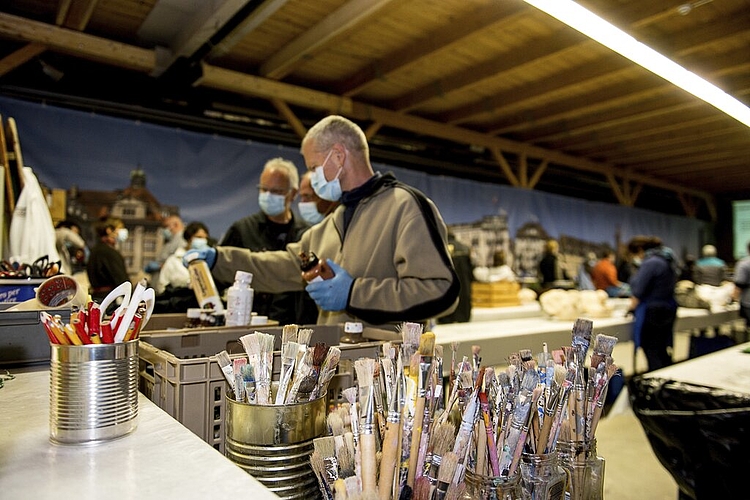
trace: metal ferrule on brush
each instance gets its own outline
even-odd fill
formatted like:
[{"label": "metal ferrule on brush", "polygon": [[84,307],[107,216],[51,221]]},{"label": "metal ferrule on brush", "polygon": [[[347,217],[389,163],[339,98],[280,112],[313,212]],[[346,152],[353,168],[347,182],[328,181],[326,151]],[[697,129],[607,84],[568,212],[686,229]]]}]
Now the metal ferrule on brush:
[{"label": "metal ferrule on brush", "polygon": [[360,434],[374,434],[375,426],[374,394],[374,387],[369,385],[366,401],[364,416],[360,430]]}]

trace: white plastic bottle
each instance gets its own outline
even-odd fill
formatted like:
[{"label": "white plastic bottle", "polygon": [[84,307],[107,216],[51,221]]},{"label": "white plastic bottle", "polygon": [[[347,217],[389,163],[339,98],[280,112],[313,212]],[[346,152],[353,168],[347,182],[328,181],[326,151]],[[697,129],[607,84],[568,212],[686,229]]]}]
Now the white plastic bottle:
[{"label": "white plastic bottle", "polygon": [[253,278],[252,273],[238,270],[235,275],[235,282],[227,291],[226,326],[246,326],[250,324],[254,292],[250,286]]}]

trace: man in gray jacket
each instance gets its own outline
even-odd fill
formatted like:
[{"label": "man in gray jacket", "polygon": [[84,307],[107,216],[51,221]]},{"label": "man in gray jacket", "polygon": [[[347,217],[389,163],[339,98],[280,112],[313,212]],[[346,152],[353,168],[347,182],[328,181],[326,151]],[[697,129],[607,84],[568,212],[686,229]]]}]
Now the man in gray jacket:
[{"label": "man in gray jacket", "polygon": [[[303,139],[301,149],[308,170],[312,171],[312,186],[320,198],[341,203],[330,216],[304,233],[298,242],[288,244],[284,250],[258,253],[239,248],[219,247],[215,251],[195,252],[209,264],[216,279],[228,281],[239,268],[254,274],[253,285],[256,290],[274,293],[305,289],[319,307],[318,324],[340,324],[351,320],[373,325],[396,324],[405,321],[423,321],[452,312],[456,306],[460,285],[448,251],[446,226],[435,205],[419,191],[397,181],[393,175],[374,172],[370,163],[368,143],[360,127],[342,116],[328,116],[312,127]],[[299,253],[312,251],[327,262],[335,273],[334,278],[306,284],[301,278]]]}]

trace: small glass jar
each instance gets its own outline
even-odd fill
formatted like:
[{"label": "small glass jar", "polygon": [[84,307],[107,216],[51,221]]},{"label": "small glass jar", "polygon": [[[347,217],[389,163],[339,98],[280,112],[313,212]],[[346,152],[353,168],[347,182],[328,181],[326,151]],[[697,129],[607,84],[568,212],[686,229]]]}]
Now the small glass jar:
[{"label": "small glass jar", "polygon": [[565,495],[567,479],[567,472],[559,465],[557,453],[542,454],[522,453],[520,466],[524,500],[562,500]]},{"label": "small glass jar", "polygon": [[463,500],[522,500],[523,496],[520,479],[520,475],[516,474],[510,477],[502,476],[486,476],[477,474],[467,469],[464,482],[465,489],[459,498]]},{"label": "small glass jar", "polygon": [[566,497],[572,500],[603,500],[605,462],[604,458],[597,456],[596,445],[596,438],[586,441],[558,441],[557,450],[561,466],[567,470],[570,476]]},{"label": "small glass jar", "polygon": [[301,252],[299,255],[301,263],[300,267],[302,272],[302,277],[307,282],[331,279],[335,276],[332,270],[325,261],[321,261],[314,252],[310,251],[309,253]]}]

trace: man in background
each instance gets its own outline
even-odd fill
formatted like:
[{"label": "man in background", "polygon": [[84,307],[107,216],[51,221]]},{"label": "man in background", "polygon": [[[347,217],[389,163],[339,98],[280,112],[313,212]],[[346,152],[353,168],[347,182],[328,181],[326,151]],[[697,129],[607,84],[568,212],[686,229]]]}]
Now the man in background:
[{"label": "man in background", "polygon": [[312,226],[322,221],[324,217],[330,213],[338,206],[339,202],[329,201],[321,198],[317,195],[312,187],[311,180],[312,172],[306,171],[300,180],[298,209],[302,217],[308,224]]},{"label": "man in background", "polygon": [[[298,220],[290,208],[297,195],[299,187],[299,176],[296,166],[290,161],[280,158],[273,158],[266,163],[261,174],[258,189],[258,201],[261,211],[234,222],[226,232],[219,245],[223,246],[243,248],[256,252],[283,250],[288,243],[297,242],[310,225],[303,220]],[[264,293],[256,291],[253,303],[253,311],[283,324],[309,324],[316,322],[317,310],[313,303],[306,298],[304,292]],[[226,288],[230,283],[220,281],[217,285],[221,288]]]},{"label": "man in background", "polygon": [[711,245],[705,245],[702,249],[702,257],[696,262],[693,274],[695,284],[703,285],[720,286],[727,278],[727,266],[724,260],[717,257],[717,251],[715,246]]},{"label": "man in background", "polygon": [[160,252],[155,260],[148,263],[144,269],[145,272],[151,275],[150,283],[154,284],[158,283],[160,271],[167,258],[178,250],[185,247],[186,243],[183,233],[185,226],[183,221],[179,215],[173,214],[168,216],[163,220],[162,227],[162,235],[164,243]]}]

